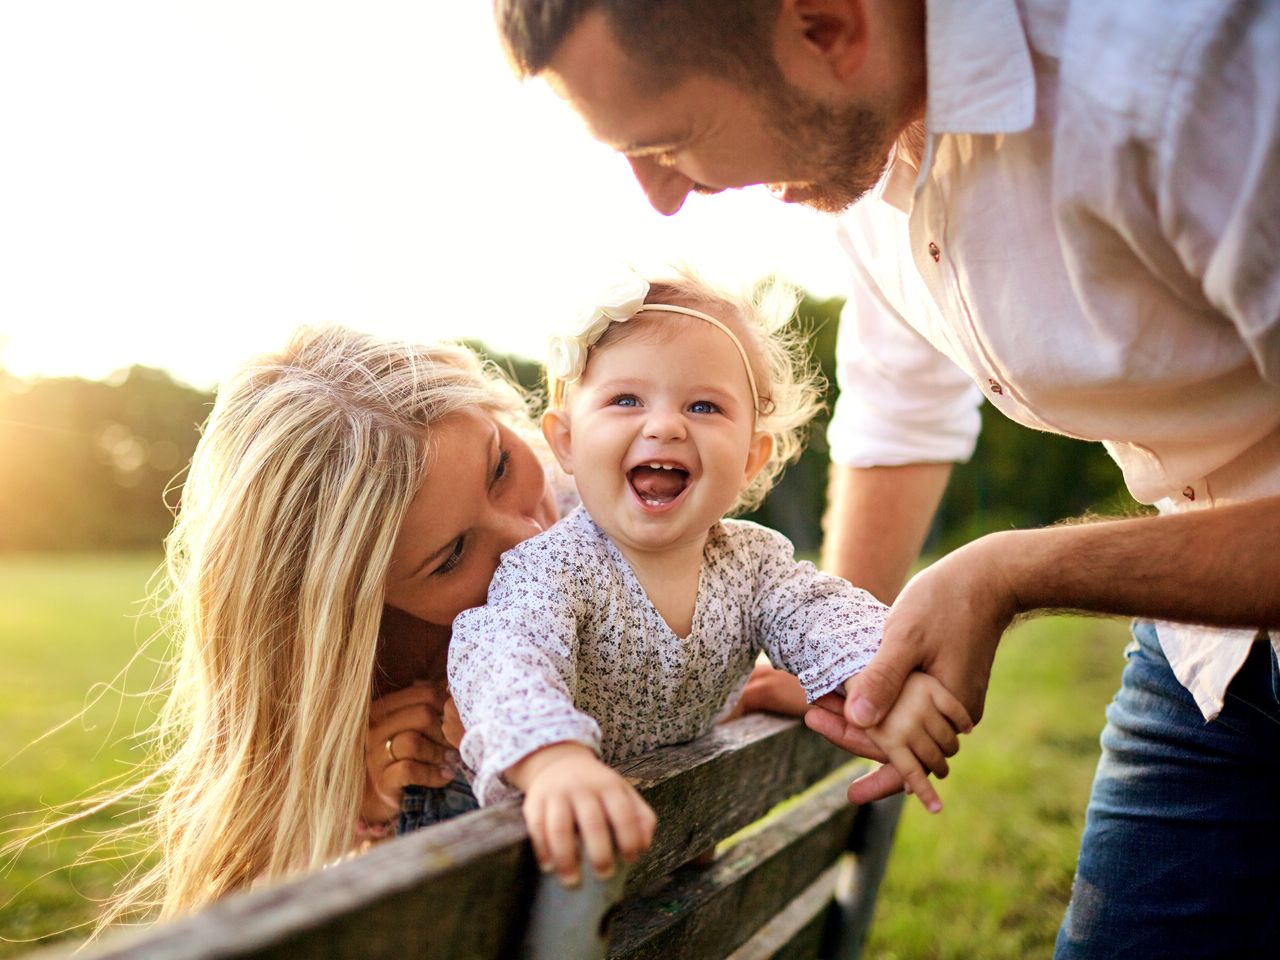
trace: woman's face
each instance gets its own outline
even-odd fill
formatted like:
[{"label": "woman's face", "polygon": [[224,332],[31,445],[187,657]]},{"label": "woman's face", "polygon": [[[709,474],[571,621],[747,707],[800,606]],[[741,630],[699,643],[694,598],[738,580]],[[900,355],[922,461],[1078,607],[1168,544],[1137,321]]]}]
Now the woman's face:
[{"label": "woman's face", "polygon": [[501,553],[545,529],[557,520],[555,500],[542,466],[526,442],[486,412],[472,410],[453,414],[431,428],[433,451],[424,468],[423,478],[399,531],[387,578],[386,603],[430,623],[448,626],[460,611],[483,604]]}]

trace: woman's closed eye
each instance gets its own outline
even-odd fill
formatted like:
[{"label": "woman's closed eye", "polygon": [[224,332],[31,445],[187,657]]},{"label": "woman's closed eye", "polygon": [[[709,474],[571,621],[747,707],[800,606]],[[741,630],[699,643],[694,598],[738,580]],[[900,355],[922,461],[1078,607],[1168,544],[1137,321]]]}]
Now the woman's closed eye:
[{"label": "woman's closed eye", "polygon": [[510,453],[504,449],[500,453],[496,467],[493,474],[492,482],[495,483],[503,478],[507,472],[508,467],[510,460]]},{"label": "woman's closed eye", "polygon": [[432,571],[431,576],[447,574],[456,567],[460,563],[464,553],[465,545],[465,534],[457,538],[453,545],[453,548],[445,560]]},{"label": "woman's closed eye", "polygon": [[[448,574],[460,564],[464,556],[466,545],[466,534],[458,537],[447,557],[431,572],[431,576]],[[511,458],[509,451],[502,449],[499,453],[492,475],[490,488],[507,476]]]}]

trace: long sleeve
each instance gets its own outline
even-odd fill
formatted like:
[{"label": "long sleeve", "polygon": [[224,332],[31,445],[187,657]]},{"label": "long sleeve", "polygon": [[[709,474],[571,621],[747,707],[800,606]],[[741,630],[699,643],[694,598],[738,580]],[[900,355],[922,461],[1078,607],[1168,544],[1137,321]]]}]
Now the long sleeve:
[{"label": "long sleeve", "polygon": [[880,645],[888,608],[863,590],[842,579],[820,572],[811,562],[795,560],[792,544],[780,533],[753,525],[750,531],[758,560],[753,616],[759,643],[774,664],[798,677],[810,701],[830,691],[865,667]]},{"label": "long sleeve", "polygon": [[1200,279],[1207,301],[1233,323],[1264,381],[1280,386],[1280,279],[1275,248],[1280,236],[1280,10],[1276,4],[1231,3],[1197,34],[1165,101],[1151,122],[1162,124],[1154,139],[1151,186],[1160,225],[1189,275]]},{"label": "long sleeve", "polygon": [[573,707],[577,689],[578,625],[581,601],[564,586],[565,567],[542,562],[535,543],[532,549],[507,552],[490,588],[488,605],[463,612],[454,622],[448,665],[449,685],[466,732],[460,748],[463,761],[474,774],[473,789],[482,806],[516,795],[501,774],[525,756],[552,743],[577,741],[599,752],[602,734],[595,720]]}]

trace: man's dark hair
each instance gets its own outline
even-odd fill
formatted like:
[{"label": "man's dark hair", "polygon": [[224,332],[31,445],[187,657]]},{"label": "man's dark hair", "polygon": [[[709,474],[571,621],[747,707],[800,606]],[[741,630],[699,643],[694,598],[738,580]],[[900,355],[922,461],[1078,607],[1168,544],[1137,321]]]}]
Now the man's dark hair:
[{"label": "man's dark hair", "polygon": [[722,76],[742,83],[774,76],[778,72],[772,50],[772,37],[780,0],[494,0],[495,22],[514,69],[524,78],[542,73],[583,15],[599,7],[615,37],[628,51],[640,75],[652,85],[666,87],[695,72]]}]

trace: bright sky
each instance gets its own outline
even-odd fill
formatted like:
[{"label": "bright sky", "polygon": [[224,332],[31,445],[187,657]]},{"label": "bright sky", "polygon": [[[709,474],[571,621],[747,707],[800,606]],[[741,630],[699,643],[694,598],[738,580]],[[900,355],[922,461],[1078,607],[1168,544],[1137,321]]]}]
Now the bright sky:
[{"label": "bright sky", "polygon": [[778,272],[822,296],[841,292],[845,276],[826,219],[753,190],[691,202],[672,220],[652,212],[622,159],[591,141],[574,116],[540,83],[520,85],[507,71],[485,2],[281,0],[9,0],[0,6],[0,364],[16,374],[101,376],[132,362],[164,367],[199,386],[211,386],[244,356],[281,345],[298,323],[336,322],[415,340],[464,335],[539,358],[548,327],[622,266],[684,257],[714,278],[737,280]]}]

